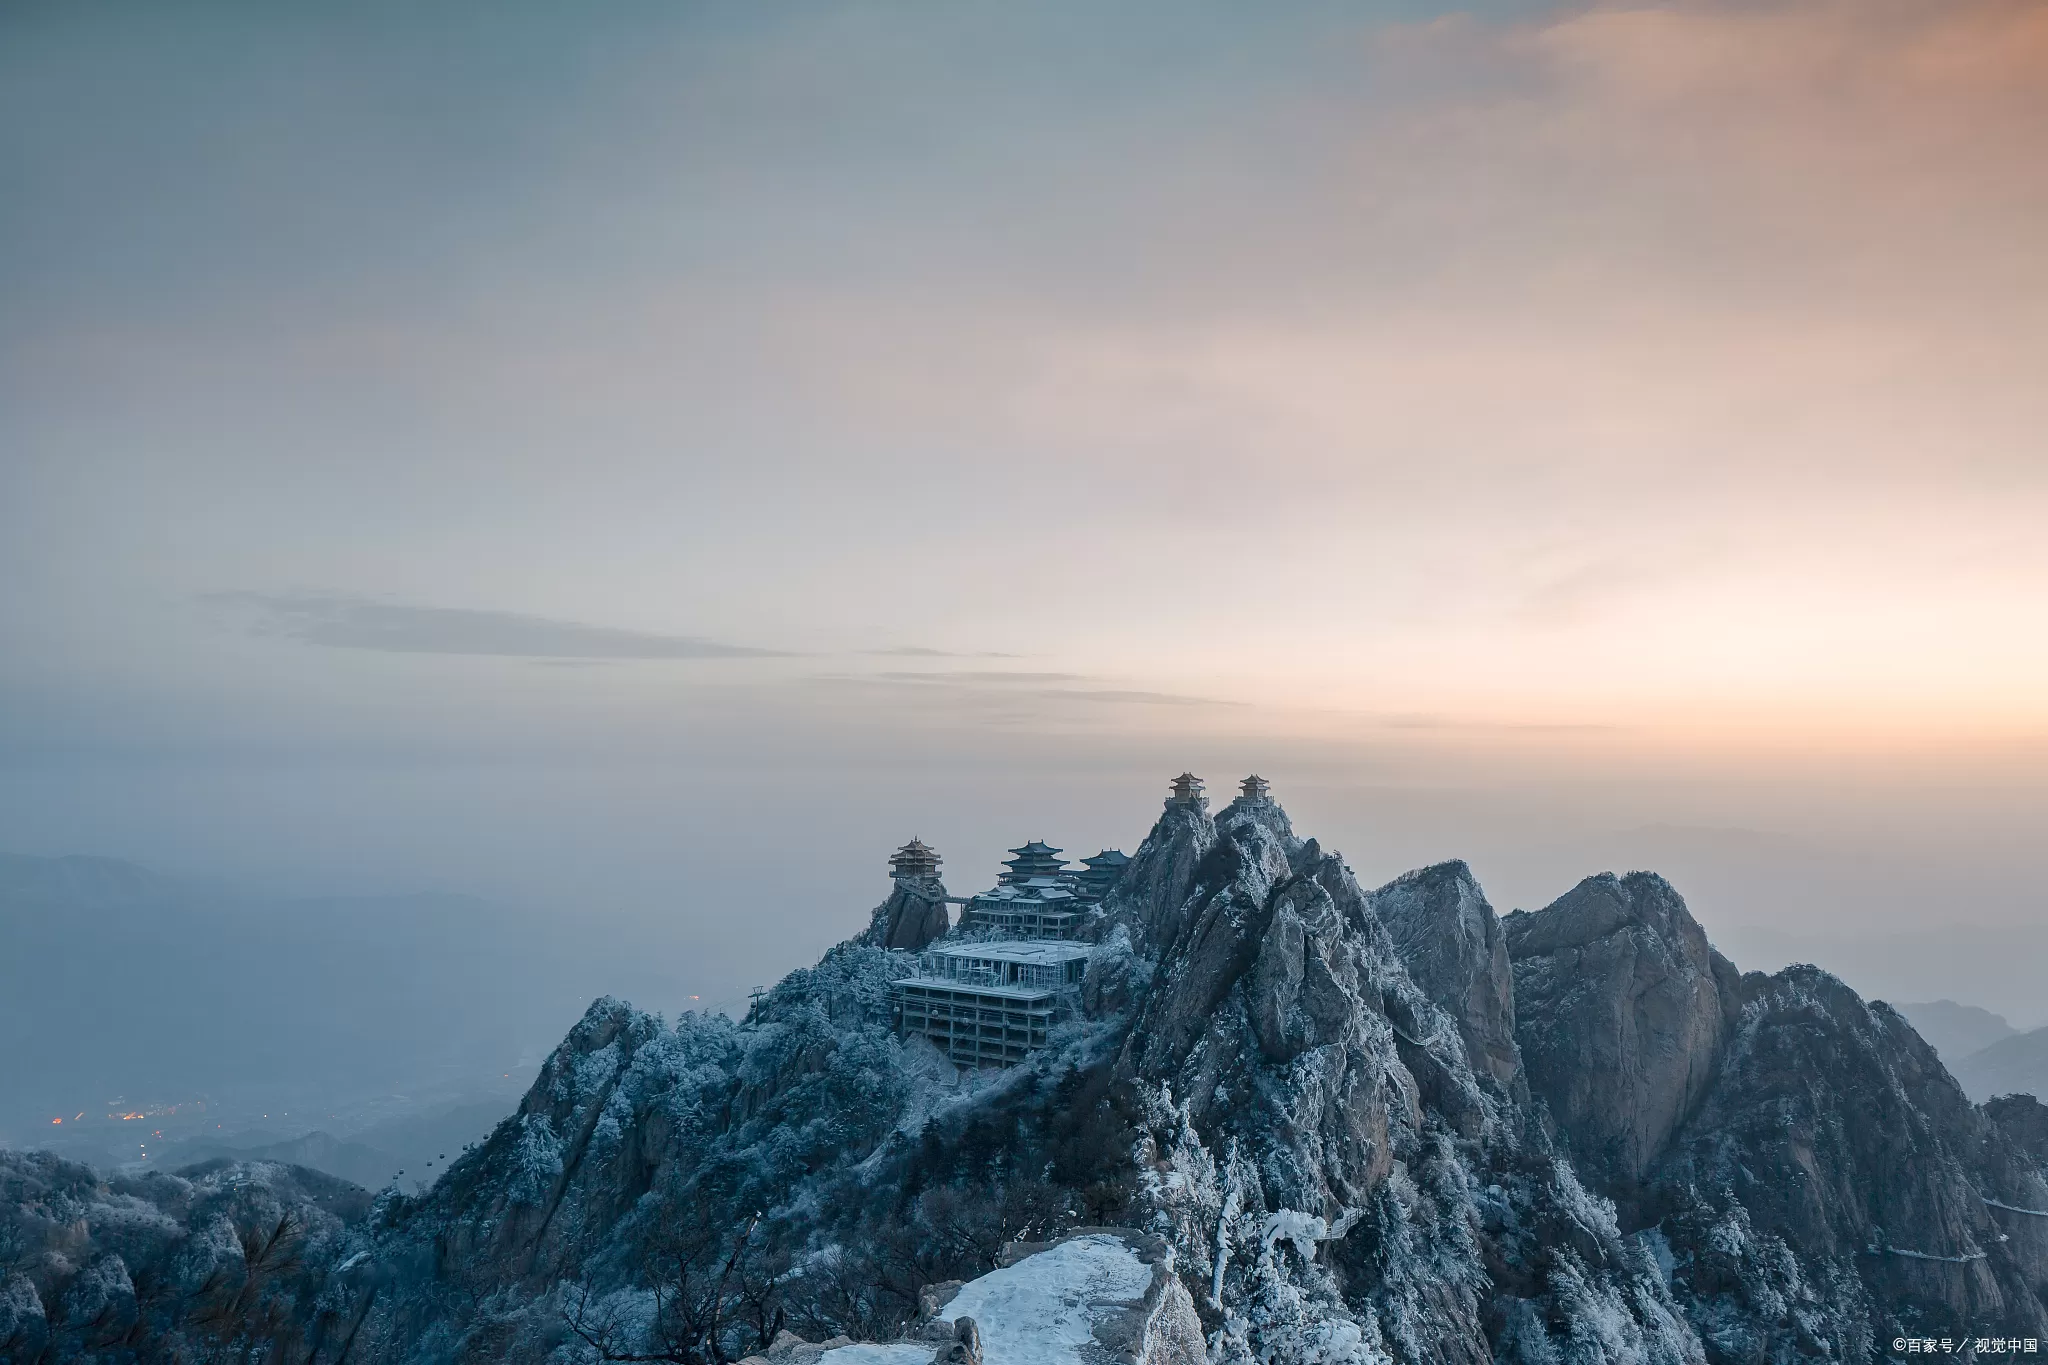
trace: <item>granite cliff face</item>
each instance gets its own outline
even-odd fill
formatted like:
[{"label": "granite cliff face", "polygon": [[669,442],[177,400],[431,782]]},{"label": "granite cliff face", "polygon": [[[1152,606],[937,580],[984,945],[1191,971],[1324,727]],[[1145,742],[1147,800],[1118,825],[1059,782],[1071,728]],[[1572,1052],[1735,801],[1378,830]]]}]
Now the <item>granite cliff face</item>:
[{"label": "granite cliff face", "polygon": [[1795,967],[1772,977],[1744,977],[1740,1023],[1728,1042],[1717,1083],[1656,1166],[1648,1201],[1666,1229],[1692,1229],[1699,1250],[1682,1274],[1724,1359],[1765,1361],[1787,1340],[1817,1355],[1823,1342],[1874,1352],[1893,1335],[1960,1335],[1949,1324],[2039,1324],[2048,1265],[2048,1187],[2034,1158],[1967,1100],[1931,1050],[1889,1005],[1867,1003],[1816,967]]},{"label": "granite cliff face", "polygon": [[1653,1243],[1712,1360],[1868,1359],[1895,1336],[1992,1335],[2038,1335],[2048,1251],[2048,1206],[2039,1161],[2008,1128],[2024,1128],[2026,1110],[2007,1128],[1969,1102],[1930,1049],[1889,1005],[1865,1003],[1838,980],[1810,965],[1743,977],[1709,945],[1678,894],[1654,874],[1591,877],[1545,910],[1504,921],[1516,982],[1517,1030],[1531,1086],[1582,1173],[1617,1202],[1620,1223]]},{"label": "granite cliff face", "polygon": [[[1175,936],[1124,1045],[1118,1069],[1154,1097],[1143,1150],[1165,1169],[1160,1212],[1176,1228],[1185,1261],[1208,1283],[1213,1358],[1485,1362],[1501,1356],[1539,1360],[1596,1319],[1619,1360],[1690,1361],[1702,1358],[1645,1252],[1622,1239],[1609,1210],[1589,1195],[1511,1098],[1518,1080],[1493,1071],[1514,1044],[1500,1036],[1508,988],[1491,909],[1452,872],[1388,891],[1411,951],[1439,998],[1417,981],[1376,906],[1340,858],[1296,837],[1270,802],[1233,802],[1189,877]],[[1434,931],[1423,924],[1428,907],[1447,911]]]},{"label": "granite cliff face", "polygon": [[870,928],[861,941],[875,947],[910,952],[920,951],[949,930],[949,917],[945,900],[945,888],[934,879],[894,879],[890,895],[872,914]]},{"label": "granite cliff face", "polygon": [[1515,982],[1503,927],[1465,863],[1451,862],[1412,872],[1372,893],[1371,908],[1390,933],[1404,966],[1418,987],[1453,1017],[1475,1070],[1511,1092],[1523,1082],[1523,1062],[1516,1039]]},{"label": "granite cliff face", "polygon": [[[1419,1089],[1399,1062],[1399,1043],[1387,1010],[1389,989],[1398,994],[1394,1012],[1435,1036],[1440,1021],[1396,966],[1384,934],[1370,936],[1364,896],[1341,861],[1293,838],[1272,807],[1234,806],[1216,823],[1219,836],[1196,867],[1180,933],[1124,1045],[1124,1072],[1186,1097],[1191,1120],[1260,1152],[1267,1193],[1288,1206],[1335,1219],[1375,1190],[1391,1168],[1390,1126],[1419,1121]],[[1433,1063],[1447,1074],[1463,1066],[1461,1055]],[[1260,1117],[1283,1111],[1290,1121],[1278,1130]]]},{"label": "granite cliff face", "polygon": [[[825,1359],[824,1337],[896,1343],[843,1359],[911,1364],[975,1350],[1000,1365],[1001,1334],[969,1338],[942,1314],[954,1281],[983,1282],[1023,1244],[1056,1244],[1094,1226],[1146,1247],[1173,1330],[1095,1345],[1161,1364],[1859,1361],[1882,1357],[1895,1335],[2048,1336],[2048,1113],[2028,1099],[1974,1108],[1902,1018],[1811,967],[1741,978],[1712,948],[1674,890],[1651,874],[1592,877],[1544,910],[1497,918],[1467,867],[1444,863],[1365,892],[1341,857],[1295,834],[1280,806],[1258,794],[1211,815],[1197,800],[1171,802],[1087,931],[1086,1011],[1024,1065],[963,1076],[922,1039],[891,1036],[887,988],[944,906],[900,881],[866,933],[784,980],[741,1022],[689,1014],[671,1024],[603,999],[556,1050],[518,1111],[420,1197],[385,1194],[308,1250],[276,1320],[308,1341],[316,1323],[347,1323],[351,1362]],[[0,1266],[0,1304],[34,1288],[44,1335],[70,1329],[79,1265],[45,1258],[40,1280]],[[165,1243],[201,1235],[201,1223],[170,1211]],[[339,1363],[331,1337],[307,1359]]]},{"label": "granite cliff face", "polygon": [[1195,884],[1198,866],[1217,839],[1216,826],[1204,803],[1169,802],[1107,899],[1110,907],[1129,928],[1138,949],[1156,958],[1182,932],[1190,910],[1190,890]]},{"label": "granite cliff face", "polygon": [[1583,1173],[1623,1191],[1637,1182],[1706,1095],[1741,1010],[1740,986],[1735,969],[1714,950],[1674,889],[1652,873],[1590,877],[1541,912],[1516,912],[1505,921],[1506,948],[1513,965],[1517,1036],[1531,1091],[1547,1104]]}]

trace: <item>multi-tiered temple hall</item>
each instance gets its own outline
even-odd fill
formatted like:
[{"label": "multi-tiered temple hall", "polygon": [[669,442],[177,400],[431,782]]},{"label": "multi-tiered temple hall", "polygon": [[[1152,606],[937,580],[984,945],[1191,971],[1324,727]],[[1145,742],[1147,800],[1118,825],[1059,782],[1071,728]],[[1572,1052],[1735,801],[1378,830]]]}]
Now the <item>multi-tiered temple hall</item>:
[{"label": "multi-tiered temple hall", "polygon": [[1071,938],[1082,902],[1078,879],[1068,872],[1058,849],[1036,840],[1013,850],[995,887],[968,900],[962,917],[961,928],[990,931],[1007,938],[1027,940]]}]

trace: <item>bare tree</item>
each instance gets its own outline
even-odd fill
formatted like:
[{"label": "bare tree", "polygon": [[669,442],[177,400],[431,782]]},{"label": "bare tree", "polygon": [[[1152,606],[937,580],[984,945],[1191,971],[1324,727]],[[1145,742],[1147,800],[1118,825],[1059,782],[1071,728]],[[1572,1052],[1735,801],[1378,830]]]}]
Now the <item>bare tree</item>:
[{"label": "bare tree", "polygon": [[630,1340],[633,1335],[613,1314],[594,1312],[588,1287],[579,1289],[575,1306],[561,1311],[570,1330],[605,1361],[674,1362],[678,1365],[721,1365],[753,1347],[765,1347],[784,1320],[781,1299],[783,1276],[772,1267],[756,1235],[761,1216],[756,1212],[736,1230],[726,1231],[709,1218],[670,1220],[651,1241],[648,1260],[654,1308],[643,1345]]}]

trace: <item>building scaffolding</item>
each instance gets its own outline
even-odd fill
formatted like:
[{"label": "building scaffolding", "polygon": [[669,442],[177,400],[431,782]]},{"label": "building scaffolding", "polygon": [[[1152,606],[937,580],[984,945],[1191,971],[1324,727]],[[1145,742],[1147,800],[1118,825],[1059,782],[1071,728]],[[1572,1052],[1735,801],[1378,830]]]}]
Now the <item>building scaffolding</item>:
[{"label": "building scaffolding", "polygon": [[1011,1066],[1046,1045],[1054,1023],[1078,1011],[1080,986],[1089,950],[1080,944],[1014,941],[965,943],[930,949],[920,956],[917,972],[892,984],[892,1027],[899,1037],[923,1035],[957,1066]]}]

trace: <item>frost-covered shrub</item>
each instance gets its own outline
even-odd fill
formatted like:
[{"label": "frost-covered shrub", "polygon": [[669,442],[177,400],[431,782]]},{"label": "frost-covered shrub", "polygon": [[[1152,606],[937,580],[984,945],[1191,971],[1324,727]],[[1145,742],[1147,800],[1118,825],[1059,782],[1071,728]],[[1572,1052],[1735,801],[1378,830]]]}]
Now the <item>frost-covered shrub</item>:
[{"label": "frost-covered shrub", "polygon": [[1214,1306],[1214,1277],[1217,1258],[1217,1230],[1223,1214],[1225,1200],[1215,1160],[1194,1129],[1188,1102],[1175,1103],[1167,1085],[1138,1087],[1144,1126],[1135,1154],[1148,1229],[1165,1237],[1177,1250],[1180,1266],[1203,1277],[1196,1296]]},{"label": "frost-covered shrub", "polygon": [[519,1117],[519,1126],[508,1164],[507,1194],[513,1203],[538,1206],[545,1201],[563,1171],[563,1147],[548,1117],[540,1114],[526,1114]]}]

